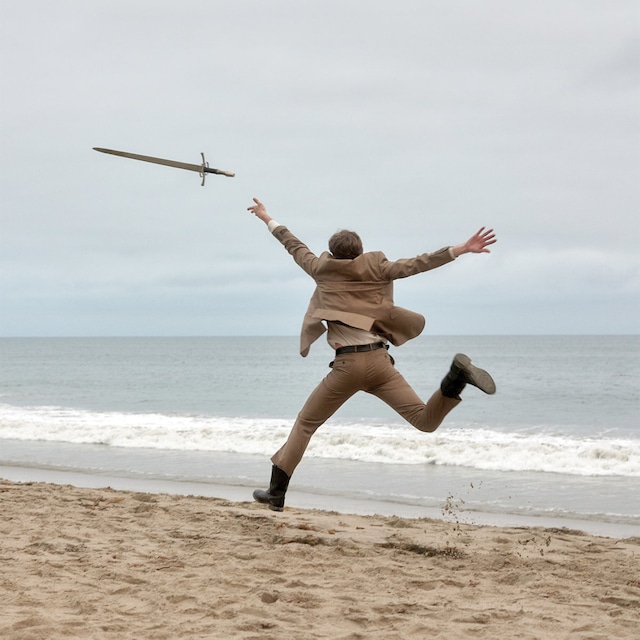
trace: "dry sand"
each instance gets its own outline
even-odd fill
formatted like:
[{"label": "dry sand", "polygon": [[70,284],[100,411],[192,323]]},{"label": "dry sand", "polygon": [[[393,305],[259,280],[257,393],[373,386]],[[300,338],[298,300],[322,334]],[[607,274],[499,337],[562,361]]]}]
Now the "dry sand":
[{"label": "dry sand", "polygon": [[289,508],[278,514],[252,503],[231,503],[220,499],[80,488],[67,485],[0,481],[0,638],[7,640],[37,640],[112,638],[120,640],[228,639],[263,640],[362,639],[402,640],[429,638],[636,640],[640,627],[640,538],[617,539],[593,536],[567,529],[516,528],[463,525],[438,520],[354,515]]}]

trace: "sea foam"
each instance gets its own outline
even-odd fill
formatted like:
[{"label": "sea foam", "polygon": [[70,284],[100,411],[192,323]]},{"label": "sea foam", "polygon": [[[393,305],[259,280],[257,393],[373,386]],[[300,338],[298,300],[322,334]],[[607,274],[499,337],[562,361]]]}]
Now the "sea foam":
[{"label": "sea foam", "polygon": [[[587,476],[615,476],[640,477],[640,440],[616,438],[500,431],[483,426],[445,425],[433,434],[423,434],[403,423],[382,425],[333,419],[321,428],[312,439],[306,455],[310,457],[344,459],[393,464],[460,466],[492,471],[532,471]],[[291,420],[217,417],[212,416],[147,413],[99,412],[51,406],[20,407],[0,404],[0,439],[30,440],[104,445],[114,447],[188,451],[209,451],[269,455],[282,445],[291,427]]]}]

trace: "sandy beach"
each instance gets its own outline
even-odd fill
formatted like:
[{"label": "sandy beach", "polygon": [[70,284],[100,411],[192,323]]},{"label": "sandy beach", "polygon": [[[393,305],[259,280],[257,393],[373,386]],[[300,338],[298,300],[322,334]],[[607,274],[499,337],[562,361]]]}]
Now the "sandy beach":
[{"label": "sandy beach", "polygon": [[34,482],[14,482],[0,481],[1,517],[0,637],[10,640],[79,638],[158,639],[196,638],[289,639],[431,638],[632,639],[640,627],[640,537],[620,539],[593,536],[571,529],[478,526],[440,520],[356,515],[292,508],[276,514],[254,503],[237,503],[217,498],[145,493]]}]

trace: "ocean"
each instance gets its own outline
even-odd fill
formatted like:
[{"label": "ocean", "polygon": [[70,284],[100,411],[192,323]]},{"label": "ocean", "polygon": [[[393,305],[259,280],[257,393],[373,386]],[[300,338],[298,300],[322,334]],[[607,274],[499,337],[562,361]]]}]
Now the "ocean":
[{"label": "ocean", "polygon": [[[425,401],[437,387],[455,353],[464,352],[493,374],[498,392],[490,397],[469,386],[463,393],[463,401],[433,435],[416,431],[376,398],[360,393],[318,431],[291,482],[286,504],[429,517],[440,516],[462,522],[500,523],[514,517],[562,523],[577,521],[605,533],[621,528],[640,536],[640,336],[423,336],[391,352],[399,369]],[[327,372],[332,353],[321,339],[306,358],[299,357],[297,337],[188,337],[180,338],[0,338],[0,478],[22,470],[22,476],[62,472],[113,481],[164,483],[193,492],[201,488],[234,487],[234,496],[250,501],[252,489],[268,485],[271,454],[283,443],[305,398]]]}]

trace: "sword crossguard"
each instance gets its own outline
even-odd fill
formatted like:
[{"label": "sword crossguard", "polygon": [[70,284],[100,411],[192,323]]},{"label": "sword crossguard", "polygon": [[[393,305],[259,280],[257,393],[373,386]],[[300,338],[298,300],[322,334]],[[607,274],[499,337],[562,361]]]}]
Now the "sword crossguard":
[{"label": "sword crossguard", "polygon": [[200,173],[200,175],[202,179],[201,186],[205,186],[206,173],[205,168],[206,170],[209,166],[208,162],[206,162],[204,152],[201,152],[202,162],[202,169]]}]

